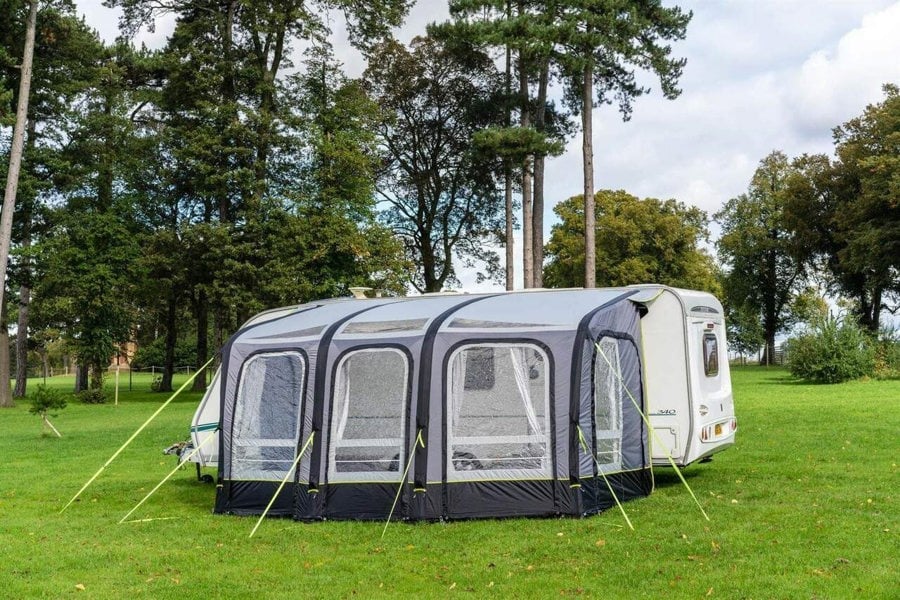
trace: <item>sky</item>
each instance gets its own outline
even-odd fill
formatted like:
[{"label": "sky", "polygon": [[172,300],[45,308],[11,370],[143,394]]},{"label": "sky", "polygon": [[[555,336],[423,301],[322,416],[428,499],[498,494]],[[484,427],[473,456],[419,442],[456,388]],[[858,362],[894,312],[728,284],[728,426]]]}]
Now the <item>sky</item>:
[{"label": "sky", "polygon": [[[833,153],[832,129],[884,98],[880,86],[889,82],[900,84],[900,0],[684,0],[672,3],[694,13],[684,41],[674,44],[674,54],[688,59],[680,84],[683,93],[675,100],[664,100],[654,80],[647,79],[653,91],[635,102],[632,118],[624,123],[614,105],[594,110],[593,136],[596,189],[623,189],[639,197],[672,198],[714,214],[731,198],[745,191],[758,162],[773,150],[782,150],[791,157],[806,153]],[[548,161],[546,175],[546,239],[555,220],[552,205],[581,192],[581,139],[575,136],[561,156]],[[428,22],[446,20],[448,13],[445,0],[419,0],[396,35],[404,43],[423,33]],[[117,11],[103,7],[99,0],[76,0],[79,10],[104,39],[111,40],[117,36]],[[340,22],[334,21],[335,47],[350,76],[360,75],[365,64],[349,47]],[[164,18],[153,33],[141,32],[136,41],[160,48],[173,26],[172,18]],[[491,284],[476,284],[473,271],[461,271],[462,288],[469,291],[491,289]]]}]

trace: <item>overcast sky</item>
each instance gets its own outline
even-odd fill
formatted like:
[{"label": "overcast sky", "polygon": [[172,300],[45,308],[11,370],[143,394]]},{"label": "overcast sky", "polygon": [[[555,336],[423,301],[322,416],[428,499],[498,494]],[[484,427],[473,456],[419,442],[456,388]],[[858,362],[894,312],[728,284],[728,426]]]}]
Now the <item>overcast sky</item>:
[{"label": "overcast sky", "polygon": [[[881,84],[891,82],[900,84],[900,1],[876,0],[688,0],[676,3],[694,13],[685,41],[676,45],[675,52],[688,60],[681,82],[682,95],[673,102],[663,99],[655,85],[651,94],[636,101],[630,122],[623,122],[613,106],[602,106],[594,115],[595,187],[621,189],[642,197],[674,198],[714,214],[728,199],[744,191],[759,160],[776,148],[791,156],[832,151],[831,129],[862,112],[866,105],[882,100]],[[564,155],[547,163],[547,234],[554,219],[552,204],[581,192],[580,138],[571,140]],[[446,19],[447,8],[444,0],[418,0],[398,36],[404,42],[424,32],[426,23]],[[98,0],[77,0],[87,20],[107,41],[117,36],[117,12],[103,7]],[[359,57],[348,50],[339,25],[335,24],[336,46],[351,75],[358,75],[363,67]],[[154,34],[143,33],[137,40],[159,48],[171,31],[172,20],[161,22]],[[467,273],[462,276],[464,289],[475,290],[474,277]]]}]

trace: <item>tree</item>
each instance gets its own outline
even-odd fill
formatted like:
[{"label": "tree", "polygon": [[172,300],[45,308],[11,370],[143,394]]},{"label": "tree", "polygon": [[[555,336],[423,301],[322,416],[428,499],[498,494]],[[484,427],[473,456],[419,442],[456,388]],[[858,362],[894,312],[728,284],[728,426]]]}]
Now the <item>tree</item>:
[{"label": "tree", "polygon": [[90,367],[90,389],[101,390],[106,370],[121,344],[130,338],[133,319],[131,315],[134,283],[143,276],[132,271],[141,250],[134,227],[129,222],[127,211],[97,211],[93,210],[71,211],[61,209],[56,216],[56,233],[42,243],[38,264],[42,272],[35,292],[42,314],[55,316],[53,321],[60,324],[79,362]]},{"label": "tree", "polygon": [[[39,58],[33,68],[25,144],[13,219],[11,255],[7,283],[11,290],[18,288],[17,303],[16,367],[14,397],[23,397],[26,392],[28,347],[30,334],[30,297],[33,284],[31,243],[43,234],[42,204],[53,197],[55,179],[64,167],[60,162],[60,151],[66,139],[79,96],[89,84],[101,45],[92,31],[75,15],[71,5],[63,1],[41,3],[36,19],[35,53]],[[25,23],[13,18],[0,27],[0,46],[17,46],[24,34]],[[15,82],[19,79],[18,65],[9,67],[8,79]]]},{"label": "tree", "polygon": [[416,269],[411,278],[412,285],[422,292],[440,291],[445,284],[455,280],[453,256],[460,257],[466,265],[484,264],[489,277],[494,274],[499,262],[496,255],[482,245],[500,228],[498,216],[503,206],[498,194],[490,166],[481,161],[473,144],[473,136],[488,123],[492,115],[488,103],[494,84],[489,75],[490,58],[480,53],[470,53],[462,56],[431,38],[417,38],[409,51],[396,42],[387,42],[373,53],[365,77],[370,92],[381,107],[382,116],[379,127],[379,143],[383,164],[379,172],[378,194],[387,207],[381,217],[400,237]]},{"label": "tree", "polygon": [[[169,222],[168,228],[181,232],[173,239],[200,241],[187,233],[189,226],[200,226],[207,238],[185,254],[201,261],[188,269],[190,296],[197,328],[198,357],[205,356],[209,316],[212,312],[214,346],[223,345],[226,335],[271,297],[248,290],[246,283],[264,276],[263,265],[276,263],[285,256],[272,257],[269,264],[259,252],[260,236],[285,223],[284,214],[295,200],[287,197],[286,190],[296,185],[307,147],[298,128],[297,103],[292,101],[293,88],[284,72],[292,68],[291,49],[297,43],[320,46],[327,38],[334,8],[344,13],[352,44],[364,51],[399,25],[408,8],[407,0],[383,0],[361,3],[351,0],[331,0],[262,2],[229,0],[213,5],[192,0],[116,0],[112,3],[123,8],[122,26],[128,34],[153,23],[162,14],[175,13],[177,27],[165,51],[167,82],[159,98],[154,99],[154,118],[165,130],[166,141],[159,157],[175,167],[176,177],[160,183],[165,196],[174,196],[179,203],[177,227]],[[289,297],[291,304],[301,299],[294,288],[279,290],[277,297]],[[350,181],[352,172],[342,173]]]},{"label": "tree", "polygon": [[896,87],[887,85],[883,102],[868,106],[862,115],[835,129],[836,158],[832,160],[824,155],[803,155],[794,161],[794,173],[789,179],[785,210],[788,225],[801,246],[810,249],[823,269],[829,292],[852,300],[852,311],[859,324],[870,332],[878,332],[882,310],[896,312],[900,306],[900,210],[900,194],[896,184],[900,170],[900,96]]},{"label": "tree", "polygon": [[724,281],[725,303],[745,315],[756,314],[762,323],[765,345],[763,364],[774,364],[775,336],[793,323],[793,316],[790,310],[793,299],[803,290],[811,257],[808,251],[790,231],[785,211],[788,179],[793,175],[793,169],[786,155],[776,150],[763,159],[751,180],[748,192],[732,199],[714,217],[722,226],[722,235],[717,244],[719,257],[726,270]]},{"label": "tree", "polygon": [[[697,246],[707,235],[707,215],[699,209],[687,206],[674,200],[640,199],[623,191],[600,190],[595,196],[597,220],[596,242],[597,247],[596,280],[605,286],[621,286],[640,283],[655,283],[718,292],[718,286],[711,257]],[[543,277],[550,287],[570,287],[579,285],[584,271],[583,241],[584,237],[583,200],[577,196],[557,204],[554,210],[561,221],[552,228],[547,248],[549,261]]]},{"label": "tree", "polygon": [[104,374],[119,346],[130,338],[136,282],[143,280],[143,275],[135,270],[136,259],[140,254],[140,237],[145,230],[135,217],[134,198],[126,175],[141,167],[146,159],[138,142],[132,118],[135,113],[131,76],[134,56],[127,46],[120,44],[106,49],[95,57],[93,68],[94,78],[79,99],[80,111],[72,116],[55,178],[59,200],[48,214],[48,233],[36,246],[36,304],[45,323],[59,326],[81,364],[90,368],[90,386],[93,391],[102,389]]},{"label": "tree", "polygon": [[683,39],[692,13],[685,13],[678,7],[663,7],[660,0],[649,0],[622,2],[618,0],[597,0],[587,3],[577,0],[560,0],[552,4],[559,6],[558,42],[562,48],[557,58],[568,81],[567,95],[573,110],[582,115],[582,137],[584,220],[584,286],[590,288],[596,286],[595,241],[594,188],[592,110],[595,105],[616,102],[624,119],[630,118],[633,100],[649,91],[635,77],[636,70],[653,73],[658,77],[663,95],[671,100],[680,94],[677,84],[687,60],[671,57],[671,46],[665,42]]},{"label": "tree", "polygon": [[[544,160],[546,156],[559,155],[563,150],[563,141],[570,133],[568,117],[562,114],[547,97],[555,73],[553,58],[557,49],[556,4],[523,0],[498,2],[494,0],[453,0],[449,3],[452,22],[429,27],[430,34],[445,40],[461,41],[489,51],[494,50],[504,53],[506,64],[502,100],[493,103],[502,118],[487,130],[481,141],[484,154],[502,159],[501,170],[506,201],[507,290],[513,288],[512,253],[513,210],[512,193],[513,164],[517,166],[522,211],[523,261],[523,283],[526,288],[542,285],[544,186]],[[512,69],[514,61],[517,90],[512,89]],[[512,125],[513,111],[518,111],[519,125]],[[537,84],[536,98],[532,94],[532,87]]]},{"label": "tree", "polygon": [[[24,139],[28,110],[28,103],[31,80],[37,9],[38,0],[31,0],[28,15],[21,71],[17,110],[2,210],[0,214],[0,306],[4,306],[6,273],[12,234],[12,222],[24,144]],[[0,383],[0,407],[13,406],[9,390],[8,375]],[[5,320],[0,325],[0,343],[8,350],[8,337]],[[8,364],[8,355],[0,359]]]}]

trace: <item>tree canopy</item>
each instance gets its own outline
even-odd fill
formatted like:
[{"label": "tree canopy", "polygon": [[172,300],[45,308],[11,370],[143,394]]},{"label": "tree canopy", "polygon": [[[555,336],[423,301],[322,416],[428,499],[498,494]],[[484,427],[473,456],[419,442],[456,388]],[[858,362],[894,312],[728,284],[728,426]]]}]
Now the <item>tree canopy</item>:
[{"label": "tree canopy", "polygon": [[[702,211],[674,200],[640,199],[623,191],[600,190],[595,194],[597,259],[596,266],[596,280],[600,286],[620,286],[649,282],[714,292],[719,290],[712,257],[699,246],[707,237],[708,216]],[[577,196],[557,204],[554,210],[561,221],[553,226],[547,248],[549,261],[543,277],[550,287],[579,287],[584,271],[583,234],[583,199]]]}]

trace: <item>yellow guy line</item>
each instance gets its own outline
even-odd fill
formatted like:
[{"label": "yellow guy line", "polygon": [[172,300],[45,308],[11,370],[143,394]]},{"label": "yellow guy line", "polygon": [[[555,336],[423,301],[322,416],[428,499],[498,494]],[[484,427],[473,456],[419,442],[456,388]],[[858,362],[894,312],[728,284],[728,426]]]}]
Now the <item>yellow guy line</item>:
[{"label": "yellow guy line", "polygon": [[158,485],[154,488],[117,523],[122,524],[130,516],[147,500],[188,461],[199,452],[201,448],[215,436],[218,430],[214,430],[195,448],[183,459],[179,458],[178,463],[174,469],[160,481]]},{"label": "yellow guy line", "polygon": [[314,438],[315,432],[313,431],[300,451],[294,461],[291,467],[287,472],[276,491],[248,537],[251,539],[264,519],[289,478],[296,468],[299,462],[311,444]]},{"label": "yellow guy line", "polygon": [[131,436],[82,487],[60,511],[60,514],[66,510],[97,478],[130,443],[138,436],[141,431],[187,387],[196,377],[199,373],[204,371],[215,359],[215,355],[201,367],[160,406]]},{"label": "yellow guy line", "polygon": [[681,471],[677,466],[668,450],[656,433],[644,411],[642,410],[626,384],[619,370],[614,368],[609,359],[603,351],[598,342],[595,346],[610,368],[616,375],[632,403],[642,418],[654,440],[664,451],[669,462],[676,472],[681,481],[686,488],[704,517],[708,522],[710,519],[689,485],[683,476]]},{"label": "yellow guy line", "polygon": [[397,504],[407,478],[410,467],[414,457],[414,451],[417,444],[424,448],[426,447],[422,435],[422,430],[420,429],[409,453],[409,458],[399,484],[397,493],[395,497],[384,528],[381,537],[383,539]]},{"label": "yellow guy line", "polygon": [[581,427],[577,425],[579,440],[585,452],[586,453],[591,455],[597,467],[598,471],[601,475],[625,520],[632,532],[634,528],[620,501],[612,488],[608,479],[595,455],[589,449]]}]

